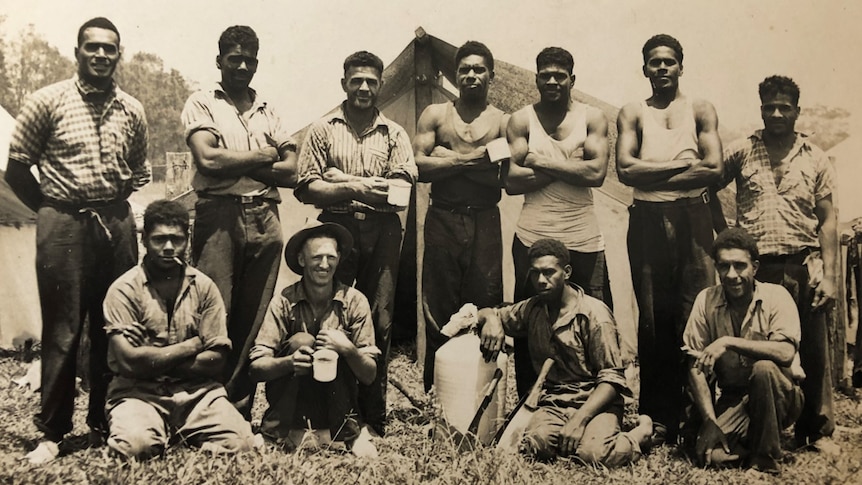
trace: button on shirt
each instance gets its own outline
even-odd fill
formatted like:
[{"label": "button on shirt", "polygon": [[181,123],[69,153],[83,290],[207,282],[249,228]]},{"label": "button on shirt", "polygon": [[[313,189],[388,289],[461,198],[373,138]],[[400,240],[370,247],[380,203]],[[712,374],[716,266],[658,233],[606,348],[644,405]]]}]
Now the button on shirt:
[{"label": "button on shirt", "polygon": [[147,123],[142,104],[112,83],[104,103],[98,102],[105,94],[76,77],[37,90],[26,98],[17,119],[9,150],[9,158],[28,166],[39,164],[41,193],[46,197],[71,204],[82,204],[125,199],[133,191],[150,182],[151,168],[147,158]]},{"label": "button on shirt", "polygon": [[[378,177],[387,178],[402,177],[414,182],[418,176],[418,172],[409,138],[403,128],[390,120],[378,111],[375,119],[370,128],[358,135],[349,125],[344,114],[343,103],[337,110],[312,124],[307,134],[298,159],[298,182],[294,193],[301,201],[309,183],[316,180],[321,180],[327,168],[334,167],[349,175],[365,177]],[[396,212],[399,208],[386,204],[372,207],[356,200],[340,202],[320,209],[330,210],[334,212],[359,211]]]},{"label": "button on shirt", "polygon": [[592,391],[601,383],[611,383],[623,395],[631,395],[624,374],[625,365],[619,346],[619,336],[614,318],[609,308],[600,301],[585,294],[581,287],[568,283],[577,293],[577,302],[574,308],[559,316],[555,322],[551,322],[546,303],[535,296],[510,306],[496,309],[507,335],[527,338],[533,366],[538,372],[546,358],[553,358],[555,363],[548,375],[545,387],[548,391],[543,395],[542,400],[550,399],[560,404],[580,406],[586,401]]},{"label": "button on shirt", "polygon": [[[266,135],[274,140],[279,150],[290,147],[295,149],[296,145],[290,134],[285,129],[280,118],[266,102],[260,99],[254,90],[250,89],[254,105],[247,111],[241,114],[223,89],[217,82],[212,88],[193,93],[186,102],[181,117],[185,130],[186,141],[194,133],[200,130],[209,131],[216,137],[220,148],[236,151],[246,151],[257,150],[269,146]],[[265,195],[274,200],[280,200],[277,190],[263,183],[246,176],[232,177],[214,177],[205,175],[195,170],[192,181],[192,186],[196,191],[212,195],[247,196]]]},{"label": "button on shirt", "polygon": [[[165,303],[154,287],[150,286],[148,276],[142,264],[126,272],[112,284],[107,293],[103,304],[106,333],[110,336],[121,332],[136,322],[145,325],[149,345],[163,347],[194,338],[202,339],[206,350],[216,348],[231,349],[231,342],[227,334],[225,308],[217,287],[210,278],[194,268],[186,266],[183,282],[174,305],[173,315],[169,321]],[[156,380],[163,382],[177,382],[182,380],[168,375]],[[109,354],[108,365],[117,374],[116,361]],[[137,381],[119,375],[115,380]]]},{"label": "button on shirt", "polygon": [[[722,336],[735,336],[754,341],[785,341],[791,343],[797,350],[801,336],[800,322],[794,301],[784,286],[756,281],[752,299],[741,326],[739,335],[735,335],[733,324],[723,288],[720,284],[706,289],[698,293],[683,335],[683,343],[694,351],[701,351]],[[723,388],[746,388],[750,377],[755,360],[727,350],[716,362],[714,366],[719,386]],[[797,351],[789,370],[793,378],[800,379],[804,377]]]},{"label": "button on shirt", "polygon": [[788,155],[787,171],[777,187],[766,148],[762,140],[762,130],[758,130],[750,137],[733,143],[724,152],[724,174],[719,186],[724,187],[735,178],[737,193],[737,224],[748,231],[757,242],[759,253],[765,255],[786,255],[795,254],[807,248],[820,247],[817,231],[818,221],[815,212],[816,202],[833,193],[834,180],[833,169],[826,154],[808,140],[806,135],[797,132],[795,143]]}]

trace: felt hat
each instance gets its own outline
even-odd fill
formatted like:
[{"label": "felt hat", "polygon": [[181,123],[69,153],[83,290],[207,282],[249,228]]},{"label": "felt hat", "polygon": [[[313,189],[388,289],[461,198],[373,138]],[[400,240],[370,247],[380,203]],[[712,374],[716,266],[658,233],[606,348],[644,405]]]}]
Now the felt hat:
[{"label": "felt hat", "polygon": [[288,241],[285,247],[284,253],[285,261],[289,268],[297,274],[302,275],[303,269],[298,260],[298,256],[303,247],[305,242],[310,238],[321,235],[332,235],[337,240],[340,254],[344,257],[351,251],[353,244],[353,239],[349,231],[339,224],[330,222],[324,223],[311,218],[303,228],[292,236]]}]

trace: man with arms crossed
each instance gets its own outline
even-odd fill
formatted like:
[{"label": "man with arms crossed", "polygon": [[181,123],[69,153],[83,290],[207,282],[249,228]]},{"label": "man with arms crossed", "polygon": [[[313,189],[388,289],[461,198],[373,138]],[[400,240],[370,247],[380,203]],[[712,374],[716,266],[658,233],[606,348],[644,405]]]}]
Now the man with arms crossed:
[{"label": "man with arms crossed", "polygon": [[[529,264],[527,249],[539,238],[553,238],[562,241],[568,249],[572,268],[571,281],[581,287],[588,295],[603,301],[612,309],[612,301],[604,251],[604,242],[595,213],[591,188],[601,186],[607,171],[608,160],[607,121],[600,110],[572,99],[571,90],[574,84],[573,59],[569,52],[556,46],[541,50],[536,59],[537,68],[536,85],[540,95],[539,102],[521,109],[513,115],[508,129],[512,158],[506,178],[506,189],[509,194],[524,194],[524,204],[520,215],[512,248],[515,271],[515,300],[520,301],[533,295],[534,291],[527,279]],[[516,380],[519,396],[526,395],[536,378],[525,339],[514,339]]]},{"label": "man with arms crossed", "polygon": [[618,116],[617,169],[620,181],[634,188],[628,232],[628,248],[634,288],[639,307],[638,346],[641,385],[640,412],[651,416],[655,423],[654,444],[676,443],[682,409],[685,378],[685,361],[680,349],[682,333],[696,295],[715,281],[714,267],[707,252],[713,238],[709,197],[705,189],[720,177],[722,164],[717,114],[709,102],[685,96],[679,88],[683,57],[682,45],[672,37],[662,34],[650,38],[643,47],[643,72],[650,82],[653,95],[646,100],[625,105]]},{"label": "man with arms crossed", "polygon": [[509,116],[487,102],[489,86],[494,77],[494,60],[490,51],[483,43],[469,41],[458,49],[455,56],[456,76],[460,97],[455,101],[428,106],[419,119],[413,144],[421,182],[431,182],[431,201],[425,220],[422,295],[426,334],[424,384],[427,392],[433,383],[435,352],[447,339],[439,330],[464,303],[473,303],[480,307],[495,306],[502,302],[502,242],[500,214],[497,204],[501,198],[500,167],[491,161],[485,147],[490,141],[504,137]]}]

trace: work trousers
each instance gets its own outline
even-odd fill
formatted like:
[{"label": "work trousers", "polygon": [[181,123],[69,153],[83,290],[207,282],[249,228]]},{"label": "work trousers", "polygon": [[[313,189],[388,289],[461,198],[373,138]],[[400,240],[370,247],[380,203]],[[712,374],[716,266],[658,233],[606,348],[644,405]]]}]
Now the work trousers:
[{"label": "work trousers", "polygon": [[425,391],[431,390],[434,376],[434,362],[436,351],[449,340],[439,331],[464,304],[473,303],[479,308],[498,306],[503,300],[502,267],[502,243],[500,213],[496,206],[482,209],[468,209],[458,212],[436,208],[432,204],[429,208],[425,221],[422,284],[422,299],[425,324],[426,344],[423,376]]},{"label": "work trousers", "polygon": [[85,318],[88,322],[90,346],[89,359],[89,402],[87,422],[91,429],[106,433],[105,398],[111,374],[107,366],[107,340],[102,305],[107,289],[114,280],[136,264],[139,258],[134,217],[126,200],[97,207],[74,207],[47,202],[38,210],[36,268],[42,315],[41,407],[34,419],[36,426],[48,439],[58,441],[72,429],[77,359]]},{"label": "work trousers", "polygon": [[375,331],[375,342],[381,352],[374,381],[370,385],[359,384],[358,404],[361,418],[381,436],[385,433],[386,411],[386,391],[388,376],[388,360],[391,343],[395,289],[400,256],[402,229],[400,220],[395,213],[360,212],[352,213],[335,213],[323,211],[318,219],[322,222],[332,222],[340,224],[350,231],[354,242],[351,252],[339,262],[336,275],[339,281],[348,286],[352,285],[366,296],[370,303]]},{"label": "work trousers", "polygon": [[246,419],[250,419],[256,385],[250,378],[248,372],[248,357],[273,294],[280,265],[283,239],[276,201],[255,197],[251,203],[243,203],[239,197],[201,196],[195,206],[196,213],[192,241],[192,261],[195,266],[215,282],[224,301],[227,314],[228,335],[232,343],[232,348],[228,355],[222,380],[225,384],[229,399]]},{"label": "work trousers", "polygon": [[[577,251],[569,250],[570,265],[572,266],[572,273],[568,280],[584,289],[586,294],[603,301],[609,308],[613,309],[613,303],[604,251],[586,253]],[[515,337],[514,342],[514,359],[516,383],[519,398],[527,395],[538,376],[533,366],[526,337]],[[524,300],[536,294],[535,289],[528,279],[530,264],[528,254],[529,248],[521,242],[517,235],[513,239],[512,251],[515,273],[515,285],[514,298],[516,302]]]}]

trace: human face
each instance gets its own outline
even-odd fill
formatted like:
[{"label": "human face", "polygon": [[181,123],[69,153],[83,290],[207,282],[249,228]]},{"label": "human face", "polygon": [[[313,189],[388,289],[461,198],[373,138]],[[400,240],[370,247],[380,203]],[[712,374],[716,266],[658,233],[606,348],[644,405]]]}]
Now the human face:
[{"label": "human face", "polygon": [[719,274],[720,280],[728,300],[745,302],[750,301],[753,293],[755,275],[759,265],[759,261],[752,261],[748,251],[736,248],[718,249],[716,261],[716,268]]},{"label": "human face", "polygon": [[800,113],[800,109],[788,94],[778,93],[761,100],[761,116],[764,123],[764,127],[767,132],[772,135],[779,136],[786,135],[794,132],[795,127],[795,123]]},{"label": "human face", "polygon": [[113,30],[94,27],[90,27],[84,30],[81,43],[75,49],[75,56],[78,66],[78,74],[81,79],[97,87],[102,87],[109,84],[121,55],[118,36]]},{"label": "human face", "polygon": [[304,245],[298,256],[298,261],[303,270],[303,278],[318,286],[328,285],[332,283],[340,257],[336,240],[330,237],[314,237],[307,239]]},{"label": "human face", "polygon": [[562,266],[556,256],[546,255],[532,260],[529,274],[529,278],[536,291],[538,298],[545,300],[550,300],[559,299],[566,284],[567,280],[571,274],[572,269],[570,265]]},{"label": "human face", "polygon": [[378,94],[382,84],[380,74],[376,68],[369,66],[350,66],[346,72],[344,79],[341,80],[342,87],[347,96],[347,105],[352,108],[362,111],[371,109],[375,107]]},{"label": "human face", "polygon": [[178,267],[176,258],[181,258],[185,253],[188,240],[188,233],[181,227],[176,225],[156,224],[149,233],[145,233],[143,238],[147,253],[148,259],[157,267],[166,270]]},{"label": "human face", "polygon": [[543,102],[568,102],[570,91],[573,85],[575,77],[565,67],[555,64],[550,64],[542,67],[536,75],[536,85]]},{"label": "human face", "polygon": [[461,98],[480,99],[484,100],[486,98],[490,82],[494,78],[494,73],[488,68],[486,60],[483,56],[473,54],[462,58],[459,62],[456,73],[456,80]]},{"label": "human face", "polygon": [[644,75],[649,79],[653,89],[656,90],[676,89],[678,86],[678,80],[683,72],[682,66],[677,60],[675,49],[665,46],[658,46],[650,51],[643,69]]},{"label": "human face", "polygon": [[217,66],[221,72],[221,78],[223,86],[227,89],[247,89],[258,67],[257,51],[247,47],[236,45],[230,49],[216,57]]}]

